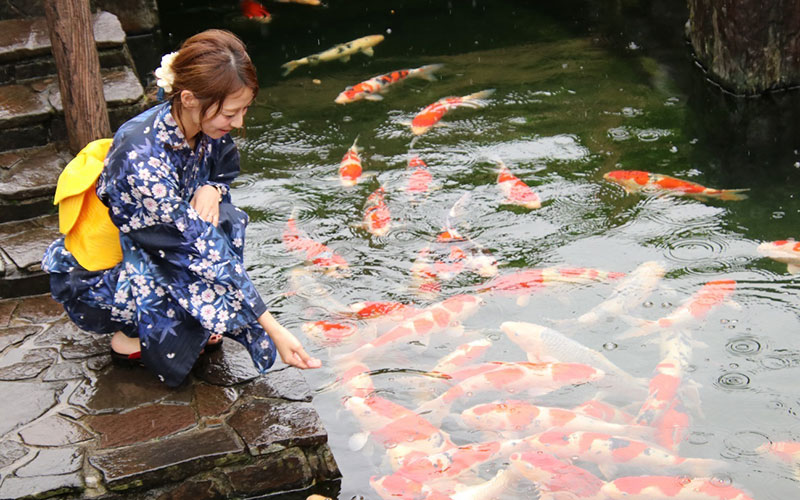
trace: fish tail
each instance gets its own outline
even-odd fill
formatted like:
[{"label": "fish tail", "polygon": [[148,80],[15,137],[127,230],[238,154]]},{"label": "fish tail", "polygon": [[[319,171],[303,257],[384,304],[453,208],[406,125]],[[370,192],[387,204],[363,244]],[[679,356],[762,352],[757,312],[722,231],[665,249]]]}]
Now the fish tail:
[{"label": "fish tail", "polygon": [[468,106],[477,108],[484,107],[489,104],[486,100],[495,92],[495,89],[487,89],[465,96],[461,99],[464,101],[463,104]]},{"label": "fish tail", "polygon": [[738,201],[743,200],[748,198],[748,196],[742,193],[749,191],[749,188],[744,188],[742,189],[727,189],[721,190],[717,196],[720,200],[729,201]]},{"label": "fish tail", "polygon": [[439,70],[445,65],[441,64],[432,64],[430,65],[426,65],[413,70],[409,76],[420,78],[429,81],[436,81],[437,77],[433,74]]},{"label": "fish tail", "polygon": [[286,76],[302,64],[299,60],[293,60],[281,65],[281,67],[284,71],[283,70],[282,76]]}]

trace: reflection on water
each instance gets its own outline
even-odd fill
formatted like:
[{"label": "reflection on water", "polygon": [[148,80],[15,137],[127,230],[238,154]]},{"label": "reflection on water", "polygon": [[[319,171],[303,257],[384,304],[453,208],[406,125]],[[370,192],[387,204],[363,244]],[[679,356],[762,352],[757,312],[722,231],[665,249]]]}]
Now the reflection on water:
[{"label": "reflection on water", "polygon": [[[531,358],[499,328],[507,320],[547,326],[607,358],[644,384],[632,391],[606,379],[535,392],[504,383],[486,393],[481,379],[472,379],[466,393],[449,403],[435,434],[456,446],[505,439],[506,433],[469,427],[460,414],[476,404],[513,399],[567,410],[602,400],[642,421],[648,382],[664,359],[679,358],[680,391],[673,395],[689,425],[675,432],[679,456],[716,460],[708,472],[718,484],[742,488],[759,500],[797,497],[795,470],[768,450],[769,443],[800,440],[800,395],[793,380],[800,365],[798,281],[782,265],[756,254],[759,242],[797,236],[799,153],[786,127],[751,123],[710,97],[679,43],[668,51],[653,36],[664,23],[623,28],[594,9],[582,20],[556,7],[524,2],[416,2],[389,7],[360,4],[362,18],[336,3],[321,11],[276,5],[270,33],[243,33],[259,67],[263,87],[248,117],[247,136],[240,141],[243,172],[232,194],[250,216],[247,269],[282,319],[324,363],[324,368],[305,374],[317,393],[314,401],[328,429],[330,444],[344,475],[339,498],[377,498],[369,479],[393,474],[403,453],[416,449],[413,435],[404,444],[379,435],[380,426],[356,411],[354,391],[369,391],[407,410],[416,410],[464,381],[430,374],[458,346],[478,342],[485,348],[464,366],[478,366],[489,361],[522,362]],[[412,276],[415,261],[445,227],[457,230],[472,246],[497,260],[501,279],[529,270],[580,268],[629,273],[648,260],[661,263],[667,273],[645,296],[619,290],[619,279],[577,279],[549,273],[521,292],[482,291],[489,279],[474,272],[457,273],[422,291]],[[478,294],[483,301],[478,312],[425,336],[411,336],[353,359],[352,353],[402,322],[402,316],[381,320],[342,315],[352,303],[389,300],[423,309],[458,294]],[[751,188],[747,201],[727,202],[652,195],[630,195],[601,177],[614,169],[649,170],[717,188]],[[306,270],[299,256],[285,249],[280,237],[293,210],[299,230],[330,247],[350,263],[349,274],[338,278]],[[332,100],[346,87],[390,70],[442,63],[439,82],[413,80],[393,86],[380,101],[337,105]],[[279,64],[373,32],[388,34],[371,59],[358,54],[349,62],[299,68],[286,78],[279,78]],[[463,95],[486,88],[496,89],[487,109],[453,109],[438,126],[414,140],[407,123],[421,108],[447,95]],[[498,159],[542,198],[542,208],[531,211],[506,202],[496,183]],[[384,185],[393,230],[379,239],[359,228],[367,195]],[[691,468],[593,463],[579,457],[572,462],[607,480],[631,474],[692,474]],[[510,465],[508,449],[481,462],[457,480],[441,479],[432,484],[446,491],[488,480]],[[365,174],[359,185],[344,189],[337,180],[339,161],[357,136]],[[433,176],[433,189],[421,196],[405,192],[412,155],[419,155]],[[584,314],[618,295],[637,299],[596,322],[577,321]],[[705,283],[734,279],[733,294],[697,299]],[[525,480],[509,483],[500,498],[532,498],[537,487]],[[346,384],[341,376],[359,360],[366,366],[357,384]],[[466,192],[470,194],[463,209],[449,213]],[[608,25],[629,39],[608,39]],[[665,318],[679,329],[656,326]],[[356,328],[331,329],[320,321]],[[741,128],[768,135],[750,138]],[[198,16],[199,29],[213,23]]]}]

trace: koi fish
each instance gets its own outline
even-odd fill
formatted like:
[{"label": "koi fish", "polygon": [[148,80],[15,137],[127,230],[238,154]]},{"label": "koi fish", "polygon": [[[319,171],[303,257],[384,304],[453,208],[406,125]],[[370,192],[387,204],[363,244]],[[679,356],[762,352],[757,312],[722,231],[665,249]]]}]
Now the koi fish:
[{"label": "koi fish", "polygon": [[694,197],[703,199],[708,198],[730,201],[745,200],[747,196],[742,194],[750,189],[715,189],[706,187],[696,183],[682,180],[666,175],[634,170],[614,170],[603,175],[604,179],[622,186],[628,194],[637,192],[670,194]]},{"label": "koi fish", "polygon": [[319,345],[329,347],[341,345],[350,339],[356,334],[358,330],[356,326],[352,324],[326,321],[326,319],[312,322],[305,322],[300,326],[305,334]]},{"label": "koi fish", "polygon": [[483,302],[480,298],[472,295],[457,295],[427,308],[396,326],[373,341],[363,345],[342,358],[346,360],[358,361],[375,351],[400,342],[414,341],[426,343],[432,334],[457,325],[459,321],[474,313]]},{"label": "koi fish", "polygon": [[777,442],[768,442],[756,448],[756,451],[762,453],[769,452],[787,463],[800,463],[800,442],[788,441],[781,441]]},{"label": "koi fish", "polygon": [[343,62],[348,62],[351,56],[360,52],[368,56],[374,55],[373,47],[384,40],[384,35],[369,35],[349,42],[337,45],[322,52],[318,53],[285,63],[280,67],[284,69],[282,76],[286,76],[301,65],[315,65],[321,62],[328,62],[334,60],[339,59]]},{"label": "koi fish", "polygon": [[408,78],[419,78],[430,81],[436,81],[436,77],[432,74],[442,68],[443,64],[434,64],[412,69],[403,69],[373,77],[356,85],[348,87],[338,95],[334,102],[338,104],[347,104],[361,99],[373,101],[379,101],[383,99],[382,93],[386,92],[390,86],[395,84]]},{"label": "koi fish", "polygon": [[272,18],[271,14],[267,11],[263,5],[257,1],[253,0],[242,0],[240,3],[240,9],[244,17],[250,20],[265,24],[271,22]]},{"label": "koi fish", "polygon": [[526,451],[514,453],[510,456],[510,464],[515,471],[532,482],[536,483],[541,489],[551,492],[567,491],[574,496],[570,498],[583,499],[598,498],[601,489],[605,482],[588,471],[561,460],[549,454]]},{"label": "koi fish", "polygon": [[368,301],[351,304],[349,305],[347,314],[363,320],[387,317],[391,319],[406,319],[411,316],[418,314],[421,311],[413,306],[394,301]]},{"label": "koi fish", "polygon": [[306,5],[317,6],[321,5],[321,4],[320,0],[273,0],[279,3],[293,3]]},{"label": "koi fish", "polygon": [[789,273],[794,274],[800,273],[800,242],[790,239],[785,240],[781,240],[761,243],[757,248],[757,252],[762,255],[781,263],[787,264]]},{"label": "koi fish", "polygon": [[337,383],[345,387],[347,395],[353,397],[366,398],[372,396],[375,392],[375,388],[371,377],[369,368],[363,364],[356,364],[351,366],[340,375],[336,380]]},{"label": "koi fish", "polygon": [[524,270],[494,278],[479,288],[478,292],[492,292],[504,294],[521,295],[527,296],[533,292],[542,290],[551,284],[563,283],[586,284],[596,282],[615,280],[626,275],[622,272],[611,272],[589,268],[538,268]]},{"label": "koi fish", "polygon": [[[533,363],[519,362],[515,363],[495,362],[486,364],[489,370],[482,370],[480,366],[466,369],[478,372],[465,378],[436,398],[422,404],[418,409],[419,414],[425,413],[429,420],[436,423],[442,420],[452,404],[466,395],[473,395],[489,391],[500,391],[508,394],[526,392],[532,396],[547,394],[562,387],[596,381],[603,377],[604,372],[591,366],[578,363]],[[453,376],[454,380],[458,380],[459,376]]]},{"label": "koi fish", "polygon": [[651,260],[640,265],[618,284],[608,299],[582,315],[578,318],[578,322],[585,325],[595,323],[601,319],[612,316],[619,316],[625,314],[633,307],[642,303],[653,290],[665,273],[665,269],[658,263]]},{"label": "koi fish", "polygon": [[677,309],[670,314],[655,321],[643,323],[641,327],[632,329],[618,337],[624,339],[646,335],[659,329],[682,328],[696,321],[704,319],[713,308],[728,301],[729,297],[734,293],[736,286],[736,280],[714,280],[706,283],[694,294],[690,297]]},{"label": "koi fish", "polygon": [[711,478],[695,478],[664,476],[633,476],[629,477],[621,477],[606,483],[601,489],[603,498],[631,500],[754,500],[747,493],[735,487]]},{"label": "koi fish", "polygon": [[430,184],[432,180],[432,174],[428,171],[427,166],[424,161],[417,156],[413,156],[408,163],[408,168],[413,170],[408,179],[405,191],[411,193],[424,193],[428,192]]},{"label": "koi fish", "polygon": [[304,253],[306,261],[310,262],[315,266],[329,272],[348,269],[348,263],[344,258],[338,255],[329,247],[324,244],[315,241],[301,234],[296,225],[294,214],[288,219],[287,224],[282,236],[283,243],[288,250]]},{"label": "koi fish", "polygon": [[572,339],[553,329],[527,322],[508,322],[501,323],[500,328],[510,340],[522,348],[527,354],[528,362],[576,362],[598,367],[604,371],[607,377],[614,377],[626,384],[626,390],[633,391],[644,388],[645,382],[633,377],[606,358],[603,354]]},{"label": "koi fish", "polygon": [[467,107],[475,109],[481,108],[488,105],[486,99],[494,93],[494,89],[489,89],[460,97],[449,97],[443,98],[425,107],[412,119],[411,126],[413,135],[420,135],[424,133],[439,122],[448,111],[461,107]]},{"label": "koi fish", "polygon": [[339,178],[342,186],[348,187],[353,186],[357,183],[362,173],[362,166],[359,154],[360,149],[357,145],[358,136],[352,145],[345,154],[340,164],[339,171]]},{"label": "koi fish", "polygon": [[448,373],[455,370],[479,357],[492,344],[490,340],[486,339],[480,339],[462,345],[458,347],[451,353],[439,359],[437,363],[431,371],[433,372]]},{"label": "koi fish", "polygon": [[607,422],[622,424],[633,424],[635,417],[626,412],[599,400],[593,399],[572,408],[572,410]]},{"label": "koi fish", "polygon": [[529,209],[537,209],[541,207],[541,201],[539,196],[524,182],[512,174],[508,168],[503,162],[498,160],[497,162],[498,168],[498,176],[497,180],[498,186],[506,198],[507,203],[517,205]]},{"label": "koi fish", "polygon": [[561,459],[568,460],[575,458],[587,462],[596,464],[605,477],[614,477],[617,467],[622,466],[654,468],[676,468],[700,475],[705,475],[722,466],[717,460],[697,458],[683,458],[657,446],[622,436],[603,433],[576,431],[570,433],[558,430],[552,430],[527,437],[523,440],[535,450],[548,452]]},{"label": "koi fish", "polygon": [[364,228],[371,234],[378,237],[384,236],[389,232],[391,223],[391,217],[389,209],[384,200],[385,191],[383,187],[380,187],[367,197],[363,220]]},{"label": "koi fish", "polygon": [[475,405],[462,411],[461,418],[464,424],[473,429],[486,431],[507,432],[527,435],[543,432],[553,428],[558,428],[566,432],[575,431],[586,431],[625,435],[640,438],[650,438],[653,434],[653,429],[642,426],[628,425],[612,423],[582,414],[578,412],[560,408],[540,406],[522,400],[505,400]]}]

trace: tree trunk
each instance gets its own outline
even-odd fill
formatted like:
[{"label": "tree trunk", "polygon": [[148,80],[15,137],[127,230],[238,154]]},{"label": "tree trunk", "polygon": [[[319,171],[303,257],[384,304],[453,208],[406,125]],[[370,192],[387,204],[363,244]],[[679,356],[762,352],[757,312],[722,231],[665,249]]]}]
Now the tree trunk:
[{"label": "tree trunk", "polygon": [[782,89],[800,84],[800,2],[796,0],[688,0],[690,14],[687,26],[687,33],[699,61],[722,87],[736,94],[755,94],[774,89]]},{"label": "tree trunk", "polygon": [[70,149],[76,153],[92,140],[111,136],[109,121],[100,72],[100,66],[92,28],[93,25],[88,0],[45,0],[44,7],[53,53],[57,68],[60,92],[62,99]]}]

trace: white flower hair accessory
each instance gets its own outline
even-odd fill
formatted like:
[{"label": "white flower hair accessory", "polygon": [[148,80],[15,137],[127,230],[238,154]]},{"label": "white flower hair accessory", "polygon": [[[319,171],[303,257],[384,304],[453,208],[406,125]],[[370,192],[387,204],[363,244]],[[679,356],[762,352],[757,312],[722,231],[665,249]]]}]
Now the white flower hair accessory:
[{"label": "white flower hair accessory", "polygon": [[155,75],[157,78],[157,86],[163,89],[166,94],[172,92],[172,88],[175,80],[175,75],[172,66],[174,60],[177,56],[179,52],[173,52],[162,56],[160,67],[155,70]]}]

